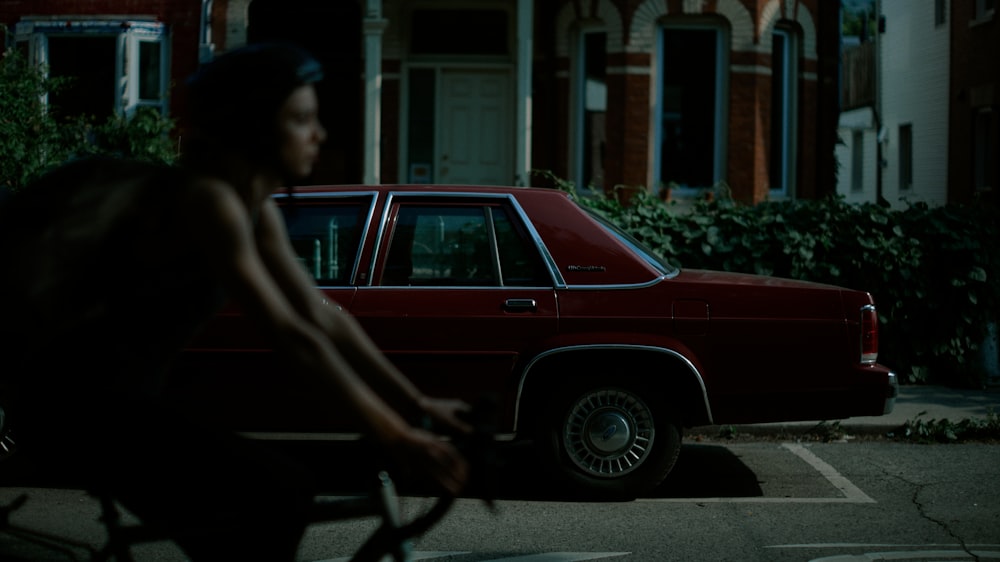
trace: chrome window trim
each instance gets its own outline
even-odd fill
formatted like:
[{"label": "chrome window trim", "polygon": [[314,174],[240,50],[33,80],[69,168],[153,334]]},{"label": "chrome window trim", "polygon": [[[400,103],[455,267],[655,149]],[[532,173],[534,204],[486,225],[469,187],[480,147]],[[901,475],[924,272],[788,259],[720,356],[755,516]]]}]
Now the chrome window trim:
[{"label": "chrome window trim", "polygon": [[601,290],[629,290],[642,289],[654,286],[667,279],[672,277],[669,275],[661,275],[649,281],[640,283],[618,284],[580,285],[569,285],[564,288],[570,291]]},{"label": "chrome window trim", "polygon": [[515,434],[518,430],[520,421],[521,407],[523,400],[524,386],[528,377],[536,363],[545,358],[559,353],[589,350],[621,350],[648,351],[662,353],[681,360],[695,377],[701,390],[705,410],[708,420],[708,425],[714,425],[714,418],[707,394],[707,390],[702,375],[689,359],[677,351],[667,348],[635,344],[583,344],[555,348],[542,352],[531,359],[522,372],[518,383],[515,401],[514,426]]},{"label": "chrome window trim", "polygon": [[346,285],[324,285],[316,284],[317,288],[326,289],[340,289],[356,287],[358,270],[360,266],[361,256],[366,243],[377,200],[377,192],[371,191],[358,191],[330,192],[320,192],[296,193],[292,195],[286,192],[277,193],[271,196],[274,200],[287,199],[329,199],[362,198],[366,197],[369,199],[368,210],[363,221],[361,235],[354,258],[351,272]]}]

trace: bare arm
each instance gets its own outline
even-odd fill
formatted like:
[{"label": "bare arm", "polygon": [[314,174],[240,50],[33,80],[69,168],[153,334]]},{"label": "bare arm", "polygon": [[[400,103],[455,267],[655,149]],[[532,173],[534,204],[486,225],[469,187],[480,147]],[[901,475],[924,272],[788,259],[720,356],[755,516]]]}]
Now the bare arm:
[{"label": "bare arm", "polygon": [[[348,407],[365,426],[365,430],[392,453],[417,464],[447,489],[454,492],[462,486],[466,469],[464,463],[454,450],[431,435],[414,429],[365,382],[342,352],[343,347],[335,347],[319,325],[306,316],[292,302],[303,298],[301,294],[293,293],[287,296],[259,254],[253,226],[242,202],[227,185],[208,181],[192,210],[191,225],[197,240],[202,243],[205,255],[230,294],[251,317],[255,318],[271,337],[277,349],[290,360],[305,382],[331,397],[331,402]],[[277,212],[272,203],[268,203],[264,215]],[[357,336],[341,336],[351,341]],[[347,333],[354,328],[340,328]],[[275,220],[262,217],[262,222]]]},{"label": "bare arm", "polygon": [[281,213],[272,201],[268,201],[262,210],[257,229],[257,235],[261,256],[274,278],[299,312],[322,331],[341,352],[354,369],[385,398],[412,419],[425,415],[461,431],[467,431],[469,427],[455,416],[468,408],[465,404],[455,401],[443,401],[424,396],[415,385],[390,362],[371,340],[355,318],[334,303],[328,303],[322,293],[315,288],[314,282],[297,261]]}]

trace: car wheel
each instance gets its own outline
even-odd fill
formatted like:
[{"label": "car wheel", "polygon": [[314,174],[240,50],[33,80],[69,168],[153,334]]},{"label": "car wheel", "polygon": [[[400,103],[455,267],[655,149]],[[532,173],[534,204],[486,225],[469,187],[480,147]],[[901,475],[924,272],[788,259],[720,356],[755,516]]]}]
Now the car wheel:
[{"label": "car wheel", "polygon": [[662,482],[674,465],[680,450],[680,432],[677,425],[671,420],[664,400],[653,392],[643,392],[638,386],[596,385],[574,385],[559,392],[545,424],[545,431],[541,441],[543,453],[556,469],[558,481],[568,484],[571,491],[600,499],[630,499],[650,491]]}]

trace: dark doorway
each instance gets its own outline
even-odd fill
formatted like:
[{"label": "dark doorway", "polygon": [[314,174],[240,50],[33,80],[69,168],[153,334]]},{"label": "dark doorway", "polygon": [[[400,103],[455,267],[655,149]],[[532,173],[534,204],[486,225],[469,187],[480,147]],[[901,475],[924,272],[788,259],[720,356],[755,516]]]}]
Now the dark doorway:
[{"label": "dark doorway", "polygon": [[362,11],[360,3],[356,1],[302,0],[254,0],[249,7],[248,43],[279,41],[293,42],[308,50],[323,63],[325,78],[317,87],[320,100],[321,119],[329,134],[311,183],[327,184],[361,183],[363,175],[363,124],[364,108],[361,85],[362,67],[361,37]]}]

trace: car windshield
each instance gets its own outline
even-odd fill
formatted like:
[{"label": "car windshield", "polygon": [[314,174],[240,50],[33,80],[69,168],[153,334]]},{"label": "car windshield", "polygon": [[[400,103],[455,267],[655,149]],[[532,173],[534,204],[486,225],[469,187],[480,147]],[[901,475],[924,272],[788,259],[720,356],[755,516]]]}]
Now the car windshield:
[{"label": "car windshield", "polygon": [[679,273],[679,269],[672,265],[641,242],[612,223],[604,217],[597,213],[589,209],[583,208],[590,215],[611,234],[617,238],[637,255],[653,267],[661,272],[664,276],[673,277]]}]

